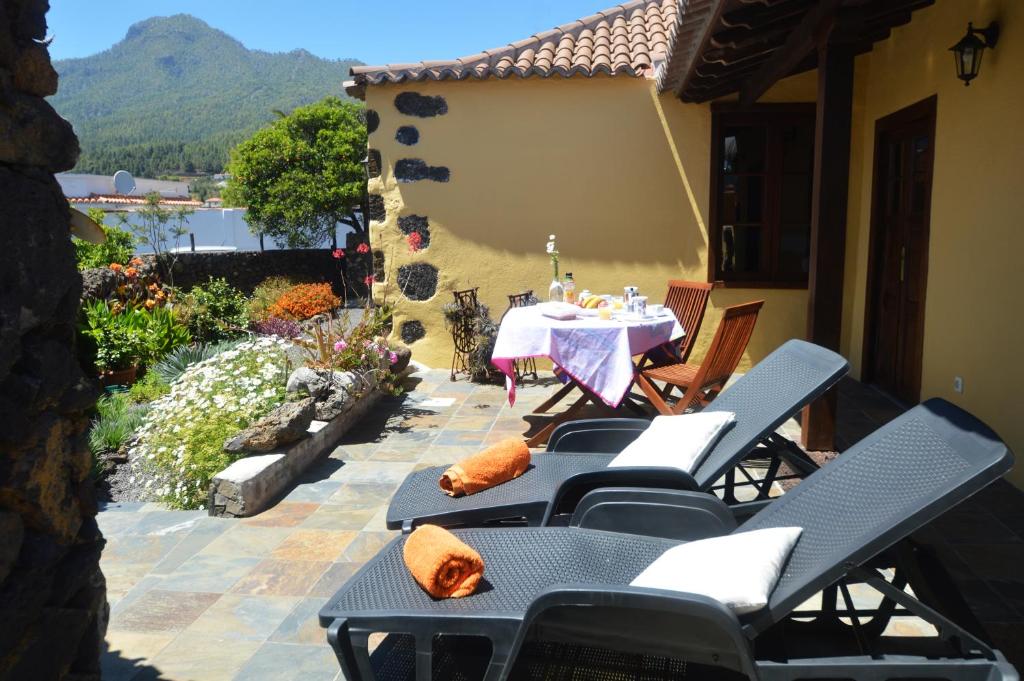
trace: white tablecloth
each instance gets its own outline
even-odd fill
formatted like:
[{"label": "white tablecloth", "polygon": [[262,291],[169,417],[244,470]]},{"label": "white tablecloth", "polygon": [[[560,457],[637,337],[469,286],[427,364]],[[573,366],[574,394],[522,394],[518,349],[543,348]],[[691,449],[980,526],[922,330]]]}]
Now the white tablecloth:
[{"label": "white tablecloth", "polygon": [[492,363],[505,374],[510,404],[515,402],[514,359],[529,357],[548,357],[574,379],[592,391],[609,406],[618,407],[633,381],[634,369],[632,357],[684,335],[684,331],[672,313],[666,308],[662,315],[648,320],[602,320],[594,316],[562,321],[543,316],[537,306],[510,309],[502,321],[492,356]]}]

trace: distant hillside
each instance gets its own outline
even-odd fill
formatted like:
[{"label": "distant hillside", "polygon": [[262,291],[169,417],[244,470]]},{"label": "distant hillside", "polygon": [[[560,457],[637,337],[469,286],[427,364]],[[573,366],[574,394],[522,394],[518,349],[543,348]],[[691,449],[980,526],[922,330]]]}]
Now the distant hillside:
[{"label": "distant hillside", "polygon": [[190,15],[151,18],[133,25],[123,40],[106,51],[84,58],[59,61],[54,64],[60,75],[59,93],[49,100],[56,109],[73,123],[84,150],[75,171],[107,174],[123,168],[143,177],[182,172],[221,172],[232,147],[274,117],[274,110],[286,111],[329,95],[345,97],[342,87],[350,66],[362,63],[354,60],[324,60],[303,50],[274,54],[245,48],[238,40]]}]

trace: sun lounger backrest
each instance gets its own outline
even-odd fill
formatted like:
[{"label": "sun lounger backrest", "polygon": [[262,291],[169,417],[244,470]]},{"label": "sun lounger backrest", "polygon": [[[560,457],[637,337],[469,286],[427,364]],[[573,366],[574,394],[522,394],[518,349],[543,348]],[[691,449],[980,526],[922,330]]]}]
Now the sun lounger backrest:
[{"label": "sun lounger backrest", "polygon": [[801,526],[804,530],[771,597],[768,608],[754,617],[751,624],[758,629],[783,616],[818,591],[834,582],[846,572],[848,565],[860,565],[979,490],[1011,468],[1013,456],[992,430],[968,413],[943,400],[932,399],[907,412],[849,449],[761,511],[736,531],[741,532],[770,527]]},{"label": "sun lounger backrest", "polygon": [[829,350],[802,340],[790,340],[779,347],[737,380],[706,407],[704,411],[734,411],[737,416],[737,423],[728,430],[696,470],[694,476],[703,489],[708,487],[728,471],[765,436],[777,428],[798,409],[822,394],[848,372],[848,363],[843,357]]}]

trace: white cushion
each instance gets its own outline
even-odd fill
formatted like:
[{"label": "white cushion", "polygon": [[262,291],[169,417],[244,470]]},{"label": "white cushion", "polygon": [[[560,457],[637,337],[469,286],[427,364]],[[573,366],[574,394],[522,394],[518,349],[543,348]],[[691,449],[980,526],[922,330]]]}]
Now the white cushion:
[{"label": "white cushion", "polygon": [[728,427],[735,421],[735,413],[723,411],[708,411],[681,415],[660,415],[655,417],[648,428],[609,463],[608,467],[674,467],[691,474]]},{"label": "white cushion", "polygon": [[631,582],[632,586],[661,589],[705,595],[722,603],[738,614],[756,611],[764,607],[781,573],[782,568],[802,532],[801,527],[780,527],[744,532],[690,542],[669,549],[652,563]]}]

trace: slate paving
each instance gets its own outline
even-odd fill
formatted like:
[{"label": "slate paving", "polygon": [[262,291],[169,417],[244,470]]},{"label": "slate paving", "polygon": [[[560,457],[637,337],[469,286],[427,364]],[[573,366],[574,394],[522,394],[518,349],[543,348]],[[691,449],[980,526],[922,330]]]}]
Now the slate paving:
[{"label": "slate paving", "polygon": [[[279,503],[255,517],[243,519],[208,518],[204,512],[168,511],[158,504],[108,503],[97,518],[108,543],[100,562],[107,579],[111,614],[102,674],[106,681],[150,680],[205,681],[316,679],[343,679],[315,616],[322,605],[349,576],[396,535],[384,527],[386,507],[399,482],[412,470],[455,461],[505,437],[520,436],[536,417],[523,418],[554,390],[551,380],[520,387],[514,408],[507,404],[503,387],[449,381],[447,370],[415,373],[410,392],[401,398],[390,398],[338,444],[329,457],[316,464]],[[929,628],[918,621],[894,623],[899,633],[926,635]],[[799,427],[789,423],[783,430],[791,434]]]}]

